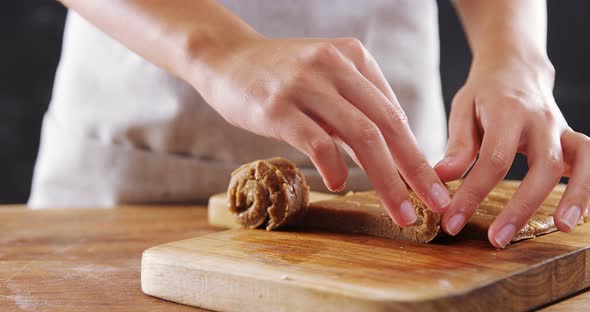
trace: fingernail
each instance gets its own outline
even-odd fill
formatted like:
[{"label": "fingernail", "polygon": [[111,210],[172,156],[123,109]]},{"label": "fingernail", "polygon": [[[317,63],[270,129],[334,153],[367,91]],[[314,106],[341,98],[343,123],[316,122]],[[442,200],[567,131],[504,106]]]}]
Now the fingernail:
[{"label": "fingernail", "polygon": [[322,176],[324,184],[331,192],[339,192],[343,190],[346,187],[347,181],[344,181],[344,183],[338,187],[330,187],[330,183],[324,178]]},{"label": "fingernail", "polygon": [[585,216],[583,217],[588,217],[589,210],[590,206],[588,207],[586,207],[586,208],[583,215]]},{"label": "fingernail", "polygon": [[416,222],[417,217],[415,213],[415,210],[412,204],[408,200],[404,200],[400,206],[400,214],[403,220],[404,224],[412,224]]},{"label": "fingernail", "polygon": [[516,233],[516,229],[514,225],[512,224],[507,224],[499,230],[495,236],[495,242],[501,247],[499,248],[504,248],[512,239]]},{"label": "fingernail", "polygon": [[437,183],[434,183],[431,188],[431,196],[432,198],[439,207],[441,211],[442,210],[447,206],[450,204],[451,200],[447,190],[444,187]]},{"label": "fingernail", "polygon": [[576,226],[579,221],[581,214],[581,210],[579,206],[575,205],[569,208],[564,212],[562,214],[561,221],[567,225],[569,229],[573,229]]},{"label": "fingernail", "polygon": [[461,213],[457,213],[457,214],[450,218],[446,226],[446,232],[451,235],[454,236],[459,233],[459,232],[462,228],[464,226],[465,220],[465,216]]},{"label": "fingernail", "polygon": [[339,187],[338,187],[333,190],[335,192],[339,192],[343,190],[346,186],[346,182],[344,183]]}]

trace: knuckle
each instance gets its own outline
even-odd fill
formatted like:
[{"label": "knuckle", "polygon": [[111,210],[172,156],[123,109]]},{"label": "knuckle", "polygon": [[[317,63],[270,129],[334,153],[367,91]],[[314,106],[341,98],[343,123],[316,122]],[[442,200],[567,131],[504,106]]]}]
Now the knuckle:
[{"label": "knuckle", "polygon": [[342,38],[340,46],[343,50],[348,52],[348,56],[355,65],[357,69],[363,72],[369,69],[375,69],[376,64],[373,58],[370,54],[365,48],[361,41],[356,38]]},{"label": "knuckle", "polygon": [[365,49],[362,43],[359,39],[351,37],[349,38],[342,38],[340,41],[343,47],[344,47],[350,51],[354,54],[360,56],[365,54]]},{"label": "knuckle", "polygon": [[505,152],[501,149],[495,148],[489,157],[488,160],[489,163],[497,172],[502,173],[507,170],[508,170],[511,164],[511,160]]},{"label": "knuckle", "polygon": [[297,98],[302,96],[303,92],[308,91],[313,87],[312,79],[308,71],[303,70],[299,70],[291,74],[277,89],[275,93],[278,99],[283,100],[293,100]]},{"label": "knuckle", "polygon": [[431,170],[432,170],[429,164],[424,158],[420,157],[419,157],[411,164],[410,168],[410,172],[407,173],[411,176],[426,176],[430,169]]},{"label": "knuckle", "polygon": [[461,191],[465,199],[465,200],[468,205],[467,207],[471,207],[474,208],[478,207],[481,202],[484,198],[485,194],[477,189],[470,187],[466,187],[468,188],[463,188]]},{"label": "knuckle", "polygon": [[549,172],[555,175],[560,175],[564,172],[565,168],[565,165],[561,157],[558,153],[551,153],[544,162],[545,166]]},{"label": "knuckle", "polygon": [[310,85],[312,75],[308,69],[304,67],[300,67],[295,70],[290,74],[286,80],[284,85],[285,89],[294,91],[298,91],[306,86]]},{"label": "knuckle", "polygon": [[290,100],[289,92],[285,90],[281,90],[276,92],[268,97],[262,108],[262,114],[269,120],[273,120],[280,117],[285,109],[287,104]]},{"label": "knuckle", "polygon": [[547,105],[547,99],[540,94],[527,92],[520,90],[514,90],[509,93],[502,96],[502,100],[507,106],[506,114],[531,116],[530,118],[536,119],[544,123],[545,126],[557,123],[556,111],[549,105]]},{"label": "knuckle", "polygon": [[526,216],[530,216],[534,214],[536,211],[538,207],[530,202],[530,201],[523,199],[519,197],[513,197],[513,199],[515,206],[520,207],[521,211],[523,211]]},{"label": "knuckle", "polygon": [[560,139],[564,154],[568,157],[569,161],[573,155],[571,155],[572,151],[575,154],[576,159],[583,159],[590,156],[590,138],[586,135],[582,133],[576,132],[570,129],[564,133]]},{"label": "knuckle", "polygon": [[557,124],[557,119],[554,111],[547,107],[548,108],[543,108],[540,110],[541,120],[544,121],[545,127],[550,126]]},{"label": "knuckle", "polygon": [[474,159],[478,152],[477,145],[470,142],[465,138],[461,136],[456,136],[449,144],[449,149],[450,151],[454,151],[456,153],[459,151],[464,154],[469,156]]},{"label": "knuckle", "polygon": [[408,119],[406,114],[402,110],[397,108],[391,105],[385,108],[384,115],[384,122],[383,127],[386,132],[391,133],[395,133],[399,131],[400,127],[405,127],[408,123]]},{"label": "knuckle", "polygon": [[586,182],[581,182],[583,183],[579,183],[575,184],[575,187],[577,191],[585,195],[586,196],[590,196],[590,183]]},{"label": "knuckle", "polygon": [[536,129],[546,135],[550,135],[551,132],[558,127],[560,122],[555,112],[549,107],[540,107],[531,114],[529,118],[530,124]]},{"label": "knuckle", "polygon": [[348,37],[343,39],[345,44],[350,47],[355,48],[362,50],[364,49],[362,42],[358,39],[353,37]]},{"label": "knuckle", "polygon": [[340,55],[338,50],[333,44],[329,43],[322,43],[314,46],[312,52],[307,60],[308,65],[313,66],[323,66],[331,63],[338,59]]},{"label": "knuckle", "polygon": [[301,96],[301,92],[310,86],[309,79],[309,75],[302,71],[293,73],[289,78],[277,83],[269,93],[263,106],[263,113],[268,117],[276,117],[284,111],[289,104],[293,102],[296,98]]},{"label": "knuckle", "polygon": [[404,198],[406,198],[408,191],[407,189],[400,179],[395,175],[390,175],[390,176],[384,179],[383,182],[384,191],[390,194],[395,194],[396,198],[397,196],[397,200],[400,204],[402,202]]},{"label": "knuckle", "polygon": [[332,139],[326,138],[320,138],[310,142],[309,145],[308,156],[313,159],[319,159],[331,153],[334,149],[334,144]]},{"label": "knuckle", "polygon": [[508,95],[505,95],[502,100],[509,109],[510,111],[514,112],[518,112],[522,111],[523,107],[524,101],[523,95],[517,94],[512,94]]},{"label": "knuckle", "polygon": [[521,91],[514,91],[513,93],[503,96],[502,100],[506,106],[505,114],[509,114],[511,116],[520,116],[521,118],[529,116],[532,116],[531,112],[535,114],[540,112],[544,109],[542,104],[532,96]]},{"label": "knuckle", "polygon": [[381,138],[381,133],[377,125],[368,119],[364,118],[359,118],[355,123],[357,140],[364,145],[371,145],[376,142]]}]

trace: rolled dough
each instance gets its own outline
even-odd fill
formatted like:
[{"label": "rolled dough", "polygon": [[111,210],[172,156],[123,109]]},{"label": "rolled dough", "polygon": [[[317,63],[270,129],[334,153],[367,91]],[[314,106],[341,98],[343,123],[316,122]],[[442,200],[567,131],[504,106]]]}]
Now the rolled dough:
[{"label": "rolled dough", "polygon": [[268,231],[284,225],[298,224],[303,217],[309,204],[309,188],[301,171],[290,161],[279,157],[266,160],[259,160],[241,166],[232,173],[228,190],[229,209],[239,224],[247,228],[257,228],[264,225]]},{"label": "rolled dough", "polygon": [[[252,228],[265,227],[268,231],[286,226],[326,230],[339,232],[364,234],[388,238],[426,243],[439,236],[445,235],[440,226],[441,216],[429,210],[413,191],[409,190],[409,196],[418,217],[415,224],[404,228],[397,226],[387,214],[376,192],[372,191],[352,193],[314,202],[309,206],[309,188],[301,171],[297,169],[293,163],[283,158],[274,158],[267,160],[259,160],[242,166],[233,172],[228,192],[229,210],[234,216],[237,223],[243,227]],[[484,199],[473,216],[458,236],[467,238],[487,240],[487,230],[497,216],[509,201],[520,184],[520,181],[503,181]],[[554,221],[552,216],[563,194],[565,186],[559,184],[543,203],[536,213],[529,221],[514,237],[513,242],[556,231]],[[460,180],[445,184],[452,197],[460,184]]]}]

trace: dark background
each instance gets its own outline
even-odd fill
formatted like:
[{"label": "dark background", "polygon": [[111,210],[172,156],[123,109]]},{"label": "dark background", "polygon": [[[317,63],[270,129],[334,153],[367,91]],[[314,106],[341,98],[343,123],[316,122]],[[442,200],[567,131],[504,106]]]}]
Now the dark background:
[{"label": "dark background", "polygon": [[[2,44],[0,50],[0,203],[24,203],[28,197],[34,163],[36,156],[42,118],[50,99],[53,80],[60,53],[62,35],[66,11],[60,4],[51,0],[5,0],[0,2],[0,36]],[[557,72],[555,92],[556,99],[570,125],[577,131],[590,134],[590,126],[587,115],[590,111],[590,59],[590,43],[587,33],[590,28],[589,8],[590,1],[579,0],[571,1],[548,0],[549,23],[548,52]],[[449,1],[439,0],[441,51],[441,68],[444,96],[447,109],[454,92],[463,84],[470,62],[470,54],[460,25]],[[525,157],[519,157],[508,175],[512,178],[521,178],[526,169]]]}]

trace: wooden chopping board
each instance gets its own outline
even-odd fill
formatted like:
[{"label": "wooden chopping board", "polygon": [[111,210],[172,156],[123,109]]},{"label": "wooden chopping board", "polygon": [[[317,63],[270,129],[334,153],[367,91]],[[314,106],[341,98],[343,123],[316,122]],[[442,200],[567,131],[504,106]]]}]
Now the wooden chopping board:
[{"label": "wooden chopping board", "polygon": [[362,235],[309,232],[269,232],[262,230],[235,229],[162,245],[146,250],[143,255],[141,273],[143,291],[147,294],[168,300],[218,311],[305,311],[474,310],[525,310],[543,305],[590,286],[590,225],[579,225],[571,234],[557,232],[511,245],[506,250],[496,250],[485,240],[458,240],[439,238],[428,244],[399,241]]}]

